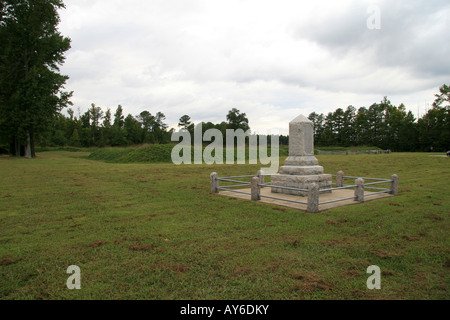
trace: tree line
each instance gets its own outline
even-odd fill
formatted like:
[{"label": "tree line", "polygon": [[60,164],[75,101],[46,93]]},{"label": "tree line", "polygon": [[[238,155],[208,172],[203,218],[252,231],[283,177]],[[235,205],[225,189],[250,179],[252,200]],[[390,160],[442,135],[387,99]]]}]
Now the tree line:
[{"label": "tree line", "polygon": [[[345,109],[339,108],[325,115],[313,112],[308,117],[314,124],[315,130],[314,135],[316,147],[331,146],[349,147],[354,146],[370,146],[398,152],[431,151],[440,152],[450,150],[450,87],[444,84],[437,95],[432,107],[423,117],[417,120],[411,111],[407,111],[405,105],[394,106],[386,97],[379,103],[374,103],[369,108],[363,107],[357,108],[350,106]],[[52,129],[40,141],[41,145],[86,147],[121,146],[141,144],[161,144],[170,143],[173,129],[168,130],[164,113],[158,112],[154,115],[147,111],[142,112],[136,116],[129,115],[124,118],[122,106],[119,105],[113,116],[110,108],[106,112],[92,104],[90,109],[78,118],[74,117],[72,109],[68,109],[69,118],[59,114],[55,118]],[[233,107],[228,113],[225,121],[218,123],[202,122],[202,134],[211,129],[218,129],[225,137],[227,129],[241,129],[246,132],[250,130],[249,121],[246,114]],[[191,133],[194,142],[194,131],[196,124],[191,119],[189,115],[183,115],[179,120],[178,127]],[[280,145],[288,145],[290,136],[280,136]]]},{"label": "tree line", "polygon": [[[399,152],[424,151],[447,151],[450,147],[450,91],[448,85],[443,85],[440,89],[432,108],[418,121],[411,111],[407,111],[405,105],[393,106],[386,96],[380,103],[375,103],[368,108],[364,107],[357,109],[351,105],[344,110],[340,108],[326,115],[313,112],[308,117],[314,124],[315,129],[314,136],[316,146],[340,146],[344,147],[357,146],[371,146]],[[174,130],[165,123],[166,117],[164,113],[158,111],[154,116],[148,111],[144,111],[135,116],[129,114],[125,117],[123,107],[119,105],[113,114],[110,108],[105,111],[93,104],[86,112],[76,117],[72,108],[67,109],[68,117],[59,112],[54,116],[51,127],[36,139],[38,145],[43,146],[103,147],[108,146],[124,146],[144,144],[164,144],[171,143],[171,137]],[[227,129],[241,129],[247,132],[250,128],[246,114],[233,107],[226,116],[226,120],[219,123],[202,122],[202,134],[211,129],[218,129],[225,137]],[[179,120],[178,127],[191,133],[193,142],[195,125],[189,115],[183,115]],[[280,136],[280,145],[288,145],[290,136]]]},{"label": "tree line", "polygon": [[170,140],[170,131],[167,130],[168,126],[165,122],[165,115],[158,111],[154,116],[148,111],[143,111],[137,116],[133,116],[129,114],[125,117],[123,112],[123,108],[120,104],[113,115],[110,108],[104,111],[99,107],[92,103],[91,106],[84,114],[78,116],[74,116],[74,112],[70,107],[67,111],[68,117],[60,113],[55,116],[53,125],[47,133],[43,135],[39,141],[40,146],[62,146],[85,147],[122,146],[147,143],[154,144],[168,143]]},{"label": "tree line", "polygon": [[405,105],[393,106],[386,96],[380,103],[375,103],[368,108],[364,107],[357,109],[351,105],[344,110],[340,108],[326,115],[313,112],[309,116],[315,127],[315,146],[340,146],[344,147],[355,146],[372,146],[399,152],[430,151],[440,152],[450,150],[450,93],[449,86],[444,84],[437,95],[432,107],[423,117],[417,120],[410,110],[407,113]]},{"label": "tree line", "polygon": [[[166,117],[164,113],[158,111],[154,116],[148,111],[144,111],[135,116],[128,114],[125,118],[123,108],[120,104],[113,114],[109,107],[106,111],[92,103],[90,108],[83,114],[75,117],[73,109],[69,108],[66,116],[61,113],[56,114],[51,128],[38,139],[39,146],[49,146],[54,147],[58,146],[89,147],[122,146],[145,144],[164,144],[171,143],[172,134],[174,130],[165,123]],[[250,130],[248,119],[245,113],[241,113],[238,109],[234,108],[226,116],[227,121],[216,124],[209,122],[202,122],[202,133],[209,129],[218,129],[225,135],[227,129],[242,129],[246,131]],[[189,115],[183,115],[179,120],[178,127],[182,130],[186,130],[193,135],[195,126]]]}]

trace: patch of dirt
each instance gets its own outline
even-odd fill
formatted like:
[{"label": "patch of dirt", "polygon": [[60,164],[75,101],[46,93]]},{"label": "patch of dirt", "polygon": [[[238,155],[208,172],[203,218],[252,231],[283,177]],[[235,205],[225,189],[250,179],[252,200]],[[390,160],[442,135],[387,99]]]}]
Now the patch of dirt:
[{"label": "patch of dirt", "polygon": [[108,243],[105,241],[94,241],[94,242],[86,246],[86,248],[94,248],[102,246]]},{"label": "patch of dirt", "polygon": [[304,277],[304,274],[300,273],[296,273],[292,275],[292,278],[296,280],[300,280],[304,279],[305,275]]},{"label": "patch of dirt", "polygon": [[372,250],[371,253],[377,256],[382,259],[388,258],[394,256],[388,252],[387,252],[383,250],[375,249],[377,250]]},{"label": "patch of dirt", "polygon": [[346,219],[341,219],[337,221],[331,220],[327,221],[327,224],[332,225],[341,225],[339,224],[350,222]]},{"label": "patch of dirt", "polygon": [[115,240],[114,244],[120,244],[128,240],[125,236],[124,238],[116,240]]},{"label": "patch of dirt", "polygon": [[420,239],[417,237],[412,236],[404,235],[403,234],[402,239],[404,239],[408,241],[417,241]]},{"label": "patch of dirt", "polygon": [[344,277],[346,275],[351,277],[360,276],[361,274],[362,273],[356,270],[349,270],[343,273]]},{"label": "patch of dirt", "polygon": [[189,267],[181,264],[176,264],[178,265],[160,265],[156,267],[159,269],[165,270],[167,271],[171,271],[175,273],[180,274],[188,272],[190,270]]},{"label": "patch of dirt", "polygon": [[21,261],[22,260],[24,259],[22,258],[18,258],[20,259],[13,260],[9,258],[5,258],[1,260],[0,261],[0,266],[6,266],[14,264]]},{"label": "patch of dirt", "polygon": [[312,293],[316,290],[331,291],[332,289],[332,285],[321,279],[317,277],[317,275],[313,273],[309,273],[305,274],[297,274],[295,275],[297,280],[301,281],[302,282],[296,285],[291,289],[294,291],[300,291],[308,293]]},{"label": "patch of dirt", "polygon": [[286,266],[287,263],[286,263],[282,261],[275,261],[277,262],[273,262],[267,265],[265,268],[269,273],[273,273],[280,269],[280,267],[282,267]]},{"label": "patch of dirt", "polygon": [[61,222],[65,220],[71,220],[75,219],[71,216],[70,216],[63,218],[55,220],[58,222]]},{"label": "patch of dirt", "polygon": [[367,265],[367,266],[371,265],[369,261],[364,259],[365,260],[361,260],[360,259],[359,264],[363,265]]},{"label": "patch of dirt", "polygon": [[417,271],[417,272],[414,277],[414,281],[418,283],[422,283],[426,282],[427,276],[426,272],[424,271]]},{"label": "patch of dirt", "polygon": [[340,240],[334,239],[330,239],[332,240],[324,241],[321,243],[324,244],[324,245],[333,247],[342,243]]},{"label": "patch of dirt", "polygon": [[131,246],[130,245],[130,250],[135,251],[149,251],[155,247],[156,246],[152,244],[144,245],[139,245],[135,244]]},{"label": "patch of dirt", "polygon": [[390,206],[394,206],[398,207],[403,206],[401,204],[395,203],[389,203]]},{"label": "patch of dirt", "polygon": [[303,236],[287,236],[280,239],[275,239],[278,241],[284,241],[287,246],[297,247],[300,243],[303,238]]},{"label": "patch of dirt", "polygon": [[175,266],[170,266],[170,269],[178,273],[184,273],[190,270],[189,267],[188,267],[184,265],[173,265]]},{"label": "patch of dirt", "polygon": [[429,216],[424,216],[423,218],[437,221],[441,221],[444,220],[442,217],[434,215],[427,215]]},{"label": "patch of dirt", "polygon": [[450,270],[450,260],[448,259],[447,259],[445,264],[444,267],[444,268],[448,270],[449,268]]},{"label": "patch of dirt", "polygon": [[351,294],[353,296],[358,298],[362,298],[366,296],[366,293],[364,291],[357,289],[356,289],[352,291]]},{"label": "patch of dirt", "polygon": [[420,237],[426,237],[428,234],[424,232],[422,232],[418,234]]},{"label": "patch of dirt", "polygon": [[242,267],[244,268],[240,268],[237,270],[232,274],[227,277],[227,280],[231,280],[239,276],[239,275],[243,275],[248,274],[251,270],[250,268]]},{"label": "patch of dirt", "polygon": [[341,272],[341,275],[347,278],[350,277],[358,277],[364,274],[365,270],[364,270],[359,266],[355,264],[350,264],[345,270]]}]

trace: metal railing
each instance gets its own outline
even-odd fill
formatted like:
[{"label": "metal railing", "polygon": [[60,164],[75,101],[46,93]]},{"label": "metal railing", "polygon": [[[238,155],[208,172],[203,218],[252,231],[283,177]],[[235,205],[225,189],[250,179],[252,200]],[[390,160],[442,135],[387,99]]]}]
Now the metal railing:
[{"label": "metal railing", "polygon": [[[256,177],[253,175],[248,175],[244,176],[236,176],[221,178],[217,177],[216,179],[217,183],[216,187],[218,191],[222,190],[241,194],[251,195],[251,193],[242,191],[236,190],[233,188],[247,187],[252,186],[250,182],[241,181],[235,179],[247,178],[251,178]],[[233,183],[238,183],[234,185],[232,185],[220,186],[219,183],[220,181],[224,182]]]},{"label": "metal railing", "polygon": [[392,152],[389,150],[317,150],[317,154],[320,155],[361,155],[365,154],[374,155],[385,154],[389,154]]},{"label": "metal railing", "polygon": [[[394,195],[398,194],[399,179],[397,175],[393,175],[390,179],[345,176],[341,170],[337,175],[332,175],[336,180],[334,188],[327,188],[319,189],[317,185],[312,184],[306,189],[268,184],[264,183],[264,178],[272,175],[264,175],[261,171],[254,175],[249,175],[226,177],[219,177],[217,173],[211,173],[211,193],[220,193],[220,191],[226,191],[240,194],[249,195],[253,201],[258,201],[264,198],[286,202],[295,203],[307,206],[307,212],[319,212],[319,206],[344,201],[353,200],[363,204],[366,198],[380,194],[387,193]],[[307,201],[289,199],[261,194],[261,188],[274,188],[282,190],[296,191],[304,193]],[[326,192],[331,192],[346,189],[354,189],[355,193],[353,197],[346,197],[320,202],[320,194]],[[354,184],[345,184],[345,179],[356,179]],[[390,187],[377,187],[384,184],[390,184]],[[234,183],[220,186],[220,182]],[[236,189],[241,188],[250,189],[250,192]],[[247,179],[251,178],[250,182],[237,179]],[[368,184],[364,181],[371,181]],[[366,193],[367,189],[370,192]]]}]

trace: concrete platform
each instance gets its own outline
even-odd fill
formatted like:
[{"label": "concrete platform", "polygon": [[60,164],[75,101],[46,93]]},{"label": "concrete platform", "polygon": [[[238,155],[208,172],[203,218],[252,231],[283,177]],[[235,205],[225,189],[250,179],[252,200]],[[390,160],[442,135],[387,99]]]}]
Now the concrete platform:
[{"label": "concrete platform", "polygon": [[[335,200],[342,198],[354,197],[354,192],[353,188],[348,190],[336,190],[331,193],[325,193],[320,195],[320,202],[323,202]],[[300,210],[307,211],[307,205],[273,199],[261,197],[261,201],[259,202],[291,208]],[[269,196],[283,199],[307,202],[307,198],[293,195],[272,193],[270,188],[263,188],[261,191],[261,196]],[[352,200],[345,200],[328,204],[319,205],[319,211],[323,211],[338,207],[352,205],[360,204],[359,202]],[[220,191],[220,195],[251,201],[251,196],[249,195],[227,191]],[[365,196],[365,202],[386,198],[393,197],[395,196],[385,193],[369,196]],[[246,189],[235,189],[242,192],[251,193],[251,188]],[[366,191],[365,194],[370,194],[371,192]]]}]

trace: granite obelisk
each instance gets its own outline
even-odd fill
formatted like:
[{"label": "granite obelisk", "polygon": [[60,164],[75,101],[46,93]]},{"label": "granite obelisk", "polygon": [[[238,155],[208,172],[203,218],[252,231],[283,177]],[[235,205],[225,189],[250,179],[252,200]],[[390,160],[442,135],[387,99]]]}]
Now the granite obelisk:
[{"label": "granite obelisk", "polygon": [[324,173],[324,168],[320,166],[318,161],[314,154],[314,126],[312,122],[302,115],[290,122],[289,135],[289,156],[286,160],[284,166],[280,168],[280,173],[272,176],[272,185],[293,188],[303,189],[304,191],[280,189],[281,188],[272,188],[272,193],[279,193],[306,196],[308,187],[313,183],[317,183],[320,189],[328,189],[332,187],[332,176]]}]

